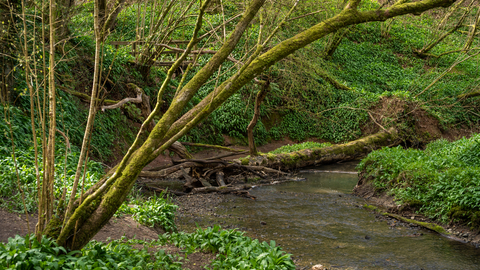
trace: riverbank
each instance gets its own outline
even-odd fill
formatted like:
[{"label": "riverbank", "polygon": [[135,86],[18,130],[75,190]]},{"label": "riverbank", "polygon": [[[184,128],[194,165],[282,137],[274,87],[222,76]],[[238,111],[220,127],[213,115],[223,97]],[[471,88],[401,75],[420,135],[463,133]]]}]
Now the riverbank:
[{"label": "riverbank", "polygon": [[[419,209],[406,204],[398,204],[396,201],[394,196],[391,196],[387,190],[381,191],[379,192],[373,184],[373,179],[369,179],[365,177],[365,173],[360,173],[358,183],[354,189],[353,194],[365,199],[367,204],[364,207],[373,211],[380,215],[377,217],[385,219],[387,217],[396,219],[404,223],[416,226],[420,226],[436,232],[448,238],[468,244],[470,244],[477,248],[480,248],[480,229],[469,226],[463,222],[452,222],[446,224],[425,216],[418,211]],[[377,207],[369,207],[369,204],[375,206]]]}]

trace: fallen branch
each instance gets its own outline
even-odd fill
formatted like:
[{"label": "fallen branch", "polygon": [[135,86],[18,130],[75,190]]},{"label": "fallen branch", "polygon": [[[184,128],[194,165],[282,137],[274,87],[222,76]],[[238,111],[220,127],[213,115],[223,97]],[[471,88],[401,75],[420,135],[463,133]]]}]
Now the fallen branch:
[{"label": "fallen branch", "polygon": [[480,89],[478,89],[469,93],[463,94],[457,96],[458,99],[464,99],[480,96]]},{"label": "fallen branch", "polygon": [[160,178],[165,177],[172,173],[173,173],[181,169],[181,167],[185,168],[189,168],[197,166],[201,166],[201,164],[193,162],[187,162],[179,164],[160,170],[161,171],[143,171],[138,175],[142,177],[156,178]]},{"label": "fallen branch", "polygon": [[418,225],[436,232],[443,235],[451,235],[444,228],[438,225],[433,223],[423,222],[403,217],[403,216],[386,212],[381,211],[380,209],[374,206],[365,204],[364,207],[365,208],[372,210],[382,215],[391,217],[404,222],[409,223],[417,224]]},{"label": "fallen branch", "polygon": [[232,194],[249,198],[255,199],[256,197],[252,195],[247,191],[252,188],[252,185],[248,184],[244,184],[246,185],[232,186],[210,187],[206,187],[194,188],[191,193],[193,194],[197,194],[210,193],[217,192],[223,194]]},{"label": "fallen branch", "polygon": [[337,171],[321,170],[300,170],[299,173],[330,173],[347,174],[358,174],[357,172],[341,171]]},{"label": "fallen branch", "polygon": [[118,108],[122,106],[127,103],[131,102],[136,103],[142,103],[142,89],[137,86],[133,84],[129,84],[129,86],[134,87],[137,93],[137,97],[135,98],[127,98],[123,99],[117,103],[112,105],[104,106],[101,107],[101,110],[104,111],[107,109],[113,109]]}]

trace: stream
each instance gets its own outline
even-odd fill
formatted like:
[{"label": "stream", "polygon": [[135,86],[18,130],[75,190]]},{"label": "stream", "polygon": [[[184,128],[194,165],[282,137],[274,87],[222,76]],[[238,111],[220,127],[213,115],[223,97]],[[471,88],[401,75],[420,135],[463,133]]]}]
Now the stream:
[{"label": "stream", "polygon": [[[322,264],[334,269],[480,269],[480,250],[469,245],[448,239],[430,231],[413,226],[407,226],[396,221],[376,218],[375,214],[363,208],[365,201],[350,194],[357,181],[357,174],[307,172],[298,174],[307,181],[285,183],[277,185],[255,188],[249,192],[258,198],[254,200],[229,195],[216,209],[217,216],[228,217],[229,221],[221,219],[224,227],[236,227],[247,232],[249,236],[265,241],[273,240],[287,252],[292,254],[298,269],[310,269],[311,265]],[[355,163],[323,166],[313,169],[332,171],[354,171]],[[205,222],[216,222],[211,220]]]}]

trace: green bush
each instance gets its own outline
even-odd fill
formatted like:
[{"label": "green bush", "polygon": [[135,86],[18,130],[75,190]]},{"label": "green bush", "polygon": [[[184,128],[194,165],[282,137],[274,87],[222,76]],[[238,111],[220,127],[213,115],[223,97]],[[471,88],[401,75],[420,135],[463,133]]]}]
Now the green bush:
[{"label": "green bush", "polygon": [[477,134],[468,139],[464,138],[454,142],[449,142],[445,140],[439,140],[428,144],[424,151],[412,149],[405,150],[399,146],[394,148],[386,148],[370,153],[359,165],[357,170],[365,172],[364,177],[373,179],[373,183],[378,190],[386,190],[394,196],[398,204],[408,204],[427,216],[444,222],[453,221],[461,221],[473,226],[479,226],[480,202],[480,157],[479,153],[480,143],[480,134]]}]

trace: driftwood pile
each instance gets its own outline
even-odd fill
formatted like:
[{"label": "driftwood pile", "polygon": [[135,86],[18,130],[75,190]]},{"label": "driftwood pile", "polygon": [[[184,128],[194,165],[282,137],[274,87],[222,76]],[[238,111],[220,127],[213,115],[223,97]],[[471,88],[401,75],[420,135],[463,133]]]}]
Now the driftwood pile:
[{"label": "driftwood pile", "polygon": [[[183,191],[167,190],[171,193],[178,195],[206,193],[216,192],[224,194],[228,193],[251,198],[255,198],[247,191],[253,187],[263,185],[268,185],[286,181],[295,181],[295,178],[288,177],[289,174],[278,170],[262,166],[255,166],[243,165],[222,159],[229,156],[236,155],[239,153],[232,153],[205,159],[188,159],[172,160],[173,164],[155,168],[141,172],[140,176],[150,179],[146,181],[139,181],[140,186],[153,191],[162,191],[165,189],[157,187],[163,179],[184,179]],[[250,184],[252,179],[255,179],[255,184]]]}]

